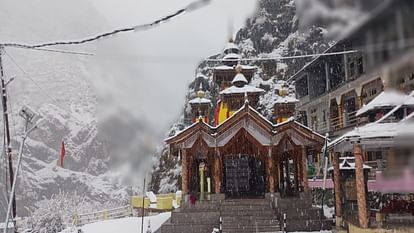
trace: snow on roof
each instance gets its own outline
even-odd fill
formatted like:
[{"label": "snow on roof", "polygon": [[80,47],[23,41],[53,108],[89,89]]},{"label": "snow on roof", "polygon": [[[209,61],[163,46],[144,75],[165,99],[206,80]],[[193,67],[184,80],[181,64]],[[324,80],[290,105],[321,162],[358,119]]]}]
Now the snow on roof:
[{"label": "snow on roof", "polygon": [[397,127],[398,123],[394,122],[390,123],[370,123],[361,127],[355,127],[355,129],[349,132],[348,132],[329,143],[328,147],[334,146],[344,141],[349,141],[349,139],[356,138],[364,140],[370,139],[381,138],[391,138],[396,136],[397,134],[396,125]]},{"label": "snow on roof", "polygon": [[[216,66],[212,69],[217,70],[232,70],[236,68],[234,66],[220,65],[218,66]],[[243,71],[244,70],[250,70],[258,68],[255,66],[245,65],[241,65]]]},{"label": "snow on roof", "polygon": [[232,81],[232,85],[233,84],[237,82],[242,82],[246,84],[248,83],[247,79],[245,77],[242,73],[238,73],[234,78]]},{"label": "snow on roof", "polygon": [[206,98],[203,98],[197,97],[189,101],[190,104],[207,104],[211,103],[211,100]]},{"label": "snow on roof", "polygon": [[414,106],[414,97],[411,97],[399,91],[395,90],[386,90],[379,94],[379,95],[366,105],[365,105],[359,110],[358,111],[356,115],[359,116],[368,112],[369,111],[374,110],[379,108],[390,107],[394,107],[399,105]]},{"label": "snow on roof", "polygon": [[234,49],[240,50],[240,49],[235,43],[231,42],[229,42],[226,46],[224,50],[224,51]]},{"label": "snow on roof", "polygon": [[239,54],[234,53],[230,53],[226,55],[225,55],[223,59],[226,60],[236,60],[241,59],[241,55]]},{"label": "snow on roof", "polygon": [[196,76],[198,79],[200,77],[206,80],[208,80],[208,77],[205,75],[201,73],[197,73]]},{"label": "snow on roof", "polygon": [[189,101],[190,104],[207,104],[211,103],[211,100],[202,96],[199,96]]},{"label": "snow on roof", "polygon": [[[355,170],[355,158],[353,157],[342,157],[340,158],[339,159],[339,169],[342,170]],[[363,169],[371,169],[373,168],[367,165],[363,164]],[[332,171],[333,170],[333,166],[332,166],[327,169],[330,171]]]},{"label": "snow on roof", "polygon": [[299,100],[292,96],[280,96],[275,100],[275,104],[278,103],[294,103],[299,102]]},{"label": "snow on roof", "polygon": [[240,87],[232,86],[220,92],[220,94],[230,94],[247,93],[263,93],[265,92],[263,89],[248,85],[244,85],[246,86]]}]

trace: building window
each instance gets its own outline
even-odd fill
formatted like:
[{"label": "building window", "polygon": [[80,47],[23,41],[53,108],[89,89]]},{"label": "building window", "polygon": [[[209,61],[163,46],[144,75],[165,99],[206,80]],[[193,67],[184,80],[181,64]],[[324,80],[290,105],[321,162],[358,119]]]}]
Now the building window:
[{"label": "building window", "polygon": [[299,123],[300,121],[303,125],[308,126],[307,118],[307,114],[306,111],[300,111],[299,114]]},{"label": "building window", "polygon": [[353,77],[355,74],[355,63],[353,62],[351,62],[349,66],[349,68],[350,74],[349,72],[350,77]]},{"label": "building window", "polygon": [[358,70],[358,74],[360,75],[364,73],[364,70],[363,59],[361,56],[358,60],[357,66]]},{"label": "building window", "polygon": [[326,110],[323,110],[322,117],[322,122],[326,123]]},{"label": "building window", "polygon": [[308,80],[307,75],[306,75],[301,78],[301,79],[297,81],[296,88],[296,92],[299,98],[301,98],[308,95]]}]

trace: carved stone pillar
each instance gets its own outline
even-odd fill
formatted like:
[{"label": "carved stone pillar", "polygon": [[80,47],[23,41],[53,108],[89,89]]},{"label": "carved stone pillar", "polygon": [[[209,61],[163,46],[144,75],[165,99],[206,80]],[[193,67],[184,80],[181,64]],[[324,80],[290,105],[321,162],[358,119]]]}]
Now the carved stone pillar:
[{"label": "carved stone pillar", "polygon": [[360,227],[365,228],[369,227],[368,226],[367,204],[366,195],[365,182],[363,164],[363,157],[362,148],[360,144],[355,144],[353,150],[353,151],[355,158],[355,166],[356,186],[357,194],[358,212],[358,216]]}]

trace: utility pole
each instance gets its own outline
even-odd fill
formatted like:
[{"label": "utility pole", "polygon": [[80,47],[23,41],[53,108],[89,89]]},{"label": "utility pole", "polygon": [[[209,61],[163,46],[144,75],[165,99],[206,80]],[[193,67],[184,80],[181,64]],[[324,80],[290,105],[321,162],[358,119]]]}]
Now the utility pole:
[{"label": "utility pole", "polygon": [[142,204],[142,213],[141,228],[141,233],[143,233],[144,215],[145,211],[144,203],[145,205],[145,194],[146,194],[145,190],[146,176],[144,178],[143,189]]},{"label": "utility pole", "polygon": [[[10,184],[10,189],[12,189],[12,185],[14,182],[14,173],[13,166],[12,153],[10,138],[9,120],[8,115],[7,99],[6,84],[4,78],[4,73],[2,61],[2,56],[4,52],[4,48],[1,44],[0,47],[0,85],[2,97],[2,101],[3,117],[4,122],[5,150],[6,154],[5,154],[8,161],[8,165]],[[13,195],[11,199],[12,200],[7,200],[12,202],[12,213],[13,223],[15,223],[16,213],[16,202],[15,195]],[[15,227],[15,232],[17,232],[16,229]],[[8,227],[7,225],[6,228]]]}]

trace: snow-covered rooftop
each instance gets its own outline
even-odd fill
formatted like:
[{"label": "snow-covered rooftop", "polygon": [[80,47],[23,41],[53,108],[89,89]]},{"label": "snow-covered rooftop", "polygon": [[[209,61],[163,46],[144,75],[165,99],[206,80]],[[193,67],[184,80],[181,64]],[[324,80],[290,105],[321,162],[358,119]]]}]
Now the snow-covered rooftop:
[{"label": "snow-covered rooftop", "polygon": [[292,96],[282,96],[278,97],[275,101],[275,105],[277,103],[294,103],[299,102],[299,100]]},{"label": "snow-covered rooftop", "polygon": [[414,106],[414,97],[411,97],[399,91],[395,90],[386,90],[379,94],[379,95],[366,105],[365,105],[359,110],[358,111],[356,115],[358,116],[366,113],[372,110],[378,109],[380,108],[389,107],[391,108],[400,105],[410,106]]},{"label": "snow-covered rooftop", "polygon": [[230,53],[226,55],[225,55],[223,59],[226,60],[237,60],[241,59],[241,55],[239,54],[234,53]]},{"label": "snow-covered rooftop", "polygon": [[196,76],[197,78],[201,78],[200,77],[206,80],[208,80],[208,77],[205,75],[201,73],[197,73]]},{"label": "snow-covered rooftop", "polygon": [[242,73],[238,73],[234,78],[232,81],[232,84],[235,84],[237,82],[242,82],[246,84],[248,83],[247,79],[246,78]]},{"label": "snow-covered rooftop", "polygon": [[248,85],[244,85],[246,86],[240,87],[232,86],[220,92],[220,94],[229,94],[246,93],[263,93],[265,92],[263,89]]},{"label": "snow-covered rooftop", "polygon": [[233,42],[229,42],[224,49],[224,51],[236,49],[236,50],[240,50],[238,46],[234,43]]},{"label": "snow-covered rooftop", "polygon": [[206,98],[197,97],[189,101],[190,104],[210,104],[211,102],[211,100]]},{"label": "snow-covered rooftop", "polygon": [[361,127],[357,127],[353,130],[349,132],[348,132],[334,140],[328,145],[329,147],[334,146],[344,141],[348,141],[352,139],[365,140],[373,139],[378,138],[392,138],[396,136],[397,134],[397,128],[398,123],[394,122],[390,123],[370,123]]},{"label": "snow-covered rooftop", "polygon": [[[212,69],[217,70],[231,70],[236,68],[234,66],[220,65],[218,66],[216,66]],[[239,65],[241,66],[243,70],[252,70],[257,68],[256,66],[244,65]]]}]

